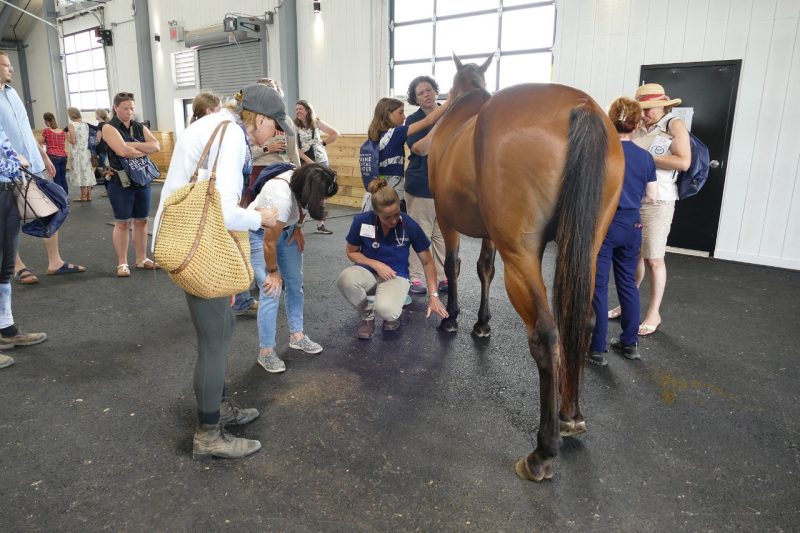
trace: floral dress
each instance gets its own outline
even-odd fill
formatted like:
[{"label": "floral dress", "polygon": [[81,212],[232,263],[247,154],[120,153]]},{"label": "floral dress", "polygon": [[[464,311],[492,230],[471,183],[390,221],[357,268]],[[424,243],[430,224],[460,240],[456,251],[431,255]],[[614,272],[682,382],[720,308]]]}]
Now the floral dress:
[{"label": "floral dress", "polygon": [[91,163],[91,153],[88,147],[88,141],[89,129],[87,124],[83,122],[74,122],[70,122],[75,132],[76,144],[70,144],[71,156],[71,168],[69,174],[69,180],[71,185],[79,187],[82,186],[91,186],[95,185],[95,179]]}]

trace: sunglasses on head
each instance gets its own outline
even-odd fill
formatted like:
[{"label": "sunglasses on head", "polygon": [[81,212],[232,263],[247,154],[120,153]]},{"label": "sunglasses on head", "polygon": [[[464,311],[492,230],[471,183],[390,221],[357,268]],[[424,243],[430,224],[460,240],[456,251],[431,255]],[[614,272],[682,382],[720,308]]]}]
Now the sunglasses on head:
[{"label": "sunglasses on head", "polygon": [[116,98],[125,98],[132,99],[134,98],[134,94],[129,92],[121,92],[116,95]]},{"label": "sunglasses on head", "polygon": [[337,185],[337,177],[338,175],[336,171],[331,170],[328,174],[332,177],[332,181],[328,187],[327,189],[327,193],[328,195],[332,195]]}]

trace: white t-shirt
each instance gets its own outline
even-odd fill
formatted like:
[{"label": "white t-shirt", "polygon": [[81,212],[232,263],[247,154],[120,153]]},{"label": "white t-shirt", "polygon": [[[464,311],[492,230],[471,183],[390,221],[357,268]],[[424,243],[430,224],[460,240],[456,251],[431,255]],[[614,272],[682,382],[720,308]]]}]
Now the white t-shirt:
[{"label": "white t-shirt", "polygon": [[262,200],[266,197],[270,198],[272,202],[272,207],[277,209],[277,220],[284,223],[287,227],[299,222],[300,214],[299,207],[289,186],[289,181],[292,177],[294,170],[289,170],[274,177],[266,182],[257,197],[248,207],[248,209],[254,209],[261,204]]}]

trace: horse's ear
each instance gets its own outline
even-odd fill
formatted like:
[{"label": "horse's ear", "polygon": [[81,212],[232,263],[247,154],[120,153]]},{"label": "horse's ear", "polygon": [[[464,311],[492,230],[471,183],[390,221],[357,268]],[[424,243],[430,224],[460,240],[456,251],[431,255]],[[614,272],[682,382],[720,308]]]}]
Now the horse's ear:
[{"label": "horse's ear", "polygon": [[463,65],[461,61],[457,55],[453,52],[452,51],[452,55],[457,71],[462,69]]},{"label": "horse's ear", "polygon": [[485,74],[494,56],[494,54],[490,54],[488,58],[486,60],[479,68],[480,72]]}]

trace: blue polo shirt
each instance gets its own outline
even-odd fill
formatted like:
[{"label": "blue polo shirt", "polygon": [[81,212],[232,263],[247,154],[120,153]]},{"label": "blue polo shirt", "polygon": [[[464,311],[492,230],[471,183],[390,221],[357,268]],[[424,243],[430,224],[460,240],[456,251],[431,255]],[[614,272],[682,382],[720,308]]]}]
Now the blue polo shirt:
[{"label": "blue polo shirt", "polygon": [[619,203],[618,209],[640,209],[647,183],[656,181],[656,168],[653,157],[648,151],[641,148],[631,141],[621,141],[625,158],[625,172],[623,186]]},{"label": "blue polo shirt", "polygon": [[4,129],[13,149],[24,156],[30,163],[29,172],[39,174],[45,170],[45,165],[40,153],[37,142],[33,135],[26,110],[22,101],[14,88],[7,84],[4,89],[0,89],[0,126]]},{"label": "blue polo shirt", "polygon": [[[417,142],[425,137],[431,130],[432,126],[420,131],[412,135],[408,135],[406,142],[410,152],[408,165],[405,172],[405,183],[404,190],[411,195],[422,198],[433,198],[429,187],[428,166],[428,157],[415,154],[411,150],[412,146]],[[427,116],[421,108],[406,118],[405,126],[409,126],[424,119]]]},{"label": "blue polo shirt", "polygon": [[[357,214],[354,218],[347,236],[346,241],[350,244],[361,248],[361,253],[370,259],[380,261],[393,269],[398,277],[409,278],[408,260],[410,246],[418,253],[425,251],[430,247],[430,241],[415,221],[405,213],[401,213],[401,219],[397,226],[383,236],[381,226],[377,214],[373,211],[363,213]],[[363,224],[375,226],[375,238],[361,236]],[[361,265],[373,272],[375,271],[366,265]]]}]

